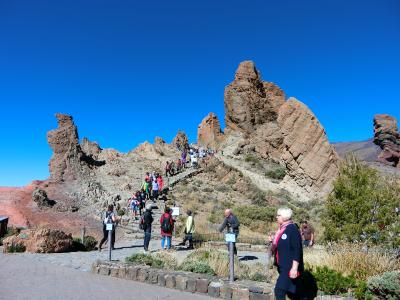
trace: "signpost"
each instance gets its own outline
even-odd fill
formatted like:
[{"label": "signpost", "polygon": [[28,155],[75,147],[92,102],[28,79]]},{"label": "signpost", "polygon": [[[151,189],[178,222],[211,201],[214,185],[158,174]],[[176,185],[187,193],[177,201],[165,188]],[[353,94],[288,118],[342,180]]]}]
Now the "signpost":
[{"label": "signpost", "polygon": [[111,257],[112,245],[111,247],[112,241],[111,243],[112,237],[113,223],[107,223],[106,225],[106,229],[108,232],[108,260],[111,261]]},{"label": "signpost", "polygon": [[227,233],[225,236],[225,241],[228,243],[229,247],[229,282],[232,283],[234,282],[234,244],[236,241],[236,237],[234,233]]}]

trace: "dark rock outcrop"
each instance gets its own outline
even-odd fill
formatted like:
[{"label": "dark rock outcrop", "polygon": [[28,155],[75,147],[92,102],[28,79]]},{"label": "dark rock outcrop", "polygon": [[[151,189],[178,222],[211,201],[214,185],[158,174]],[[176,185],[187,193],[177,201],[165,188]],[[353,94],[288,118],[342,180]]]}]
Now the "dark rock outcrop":
[{"label": "dark rock outcrop", "polygon": [[400,133],[398,132],[397,119],[387,114],[378,114],[374,116],[374,143],[379,146],[382,150],[378,157],[378,160],[383,163],[388,164],[395,167],[400,168]]},{"label": "dark rock outcrop", "polygon": [[187,137],[186,133],[180,130],[179,130],[172,142],[172,145],[176,147],[179,151],[183,151],[184,149],[188,149],[189,147],[188,137]]},{"label": "dark rock outcrop", "polygon": [[37,204],[39,208],[50,207],[52,207],[55,203],[55,201],[49,199],[45,190],[37,188],[32,192],[32,200]]},{"label": "dark rock outcrop", "polygon": [[198,145],[208,148],[216,149],[221,141],[223,137],[223,133],[222,133],[219,121],[216,115],[211,112],[204,118],[198,127]]}]

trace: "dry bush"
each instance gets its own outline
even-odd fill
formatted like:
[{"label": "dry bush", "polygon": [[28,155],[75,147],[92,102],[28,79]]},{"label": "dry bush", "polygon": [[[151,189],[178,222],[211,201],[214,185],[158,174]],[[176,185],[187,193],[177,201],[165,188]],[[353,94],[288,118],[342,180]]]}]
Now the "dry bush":
[{"label": "dry bush", "polygon": [[345,275],[349,275],[353,273],[355,278],[363,280],[367,279],[369,277],[382,274],[387,271],[400,270],[400,260],[395,258],[395,254],[380,248],[375,248],[363,249],[362,244],[350,243],[340,243],[332,245],[326,250],[320,248],[316,249],[306,249],[304,252],[304,261],[313,266],[326,266],[332,269],[340,272]]}]

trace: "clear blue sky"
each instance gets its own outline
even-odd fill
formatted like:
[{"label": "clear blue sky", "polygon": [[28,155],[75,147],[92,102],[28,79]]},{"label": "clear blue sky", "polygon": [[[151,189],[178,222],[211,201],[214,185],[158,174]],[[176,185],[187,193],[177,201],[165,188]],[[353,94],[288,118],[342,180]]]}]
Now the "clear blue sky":
[{"label": "clear blue sky", "polygon": [[0,186],[22,186],[34,179],[48,178],[48,162],[52,154],[46,140],[46,132],[57,126],[54,114],[58,112],[72,114],[81,136],[99,142],[103,148],[114,148],[126,153],[144,140],[153,141],[155,136],[161,136],[169,143],[179,128],[184,130],[192,141],[196,140],[197,126],[209,111],[215,112],[223,123],[223,88],[232,81],[239,62],[253,59],[265,80],[275,82],[290,96],[294,96],[311,108],[326,130],[330,141],[346,141],[363,140],[372,137],[372,118],[375,113],[388,113],[400,119],[399,97],[400,75],[400,1],[302,0],[282,1],[204,1],[108,1],[0,0]]}]

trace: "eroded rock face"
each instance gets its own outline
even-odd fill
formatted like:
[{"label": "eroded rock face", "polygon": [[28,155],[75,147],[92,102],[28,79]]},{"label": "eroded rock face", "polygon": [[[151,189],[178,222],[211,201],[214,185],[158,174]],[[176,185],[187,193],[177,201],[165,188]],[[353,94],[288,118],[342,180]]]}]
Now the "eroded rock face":
[{"label": "eroded rock face", "polygon": [[227,130],[241,130],[249,133],[253,131],[260,125],[276,120],[278,115],[278,110],[285,100],[285,96],[282,90],[273,83],[266,82],[262,82],[259,73],[252,61],[245,61],[240,64],[236,72],[234,81],[225,88],[225,99],[224,103],[225,107],[225,122]]},{"label": "eroded rock face", "polygon": [[94,159],[97,159],[98,157],[98,156],[102,150],[97,142],[92,142],[86,138],[83,138],[82,140],[81,147],[82,151],[88,156]]},{"label": "eroded rock face", "polygon": [[189,144],[187,134],[186,136],[185,132],[179,130],[172,142],[172,145],[176,147],[179,151],[182,151],[189,148]]},{"label": "eroded rock face", "polygon": [[280,185],[292,193],[300,195],[302,199],[316,198],[329,192],[332,187],[332,182],[338,173],[338,157],[333,147],[328,142],[325,131],[313,113],[302,103],[294,98],[285,101],[285,93],[278,87],[272,83],[262,81],[258,72],[252,62],[246,61],[239,65],[233,82],[225,88],[225,107],[226,113],[225,120],[227,128],[231,131],[239,131],[243,133],[245,138],[234,153],[247,153],[254,151],[266,159],[271,159],[286,166],[287,174]]},{"label": "eroded rock face", "polygon": [[374,116],[374,143],[379,146],[382,150],[378,157],[378,160],[383,163],[388,164],[395,167],[400,168],[400,134],[398,131],[398,127],[396,118],[386,114],[379,114]]},{"label": "eroded rock face", "polygon": [[71,116],[63,114],[55,114],[58,121],[58,128],[48,132],[47,137],[48,142],[53,151],[53,155],[49,163],[50,175],[50,179],[56,182],[60,182],[77,179],[78,174],[81,172],[81,160],[84,155],[79,144],[78,133],[75,125]]},{"label": "eroded rock face", "polygon": [[218,118],[215,114],[211,112],[204,118],[198,127],[198,145],[208,148],[216,149],[218,146],[223,136]]}]

